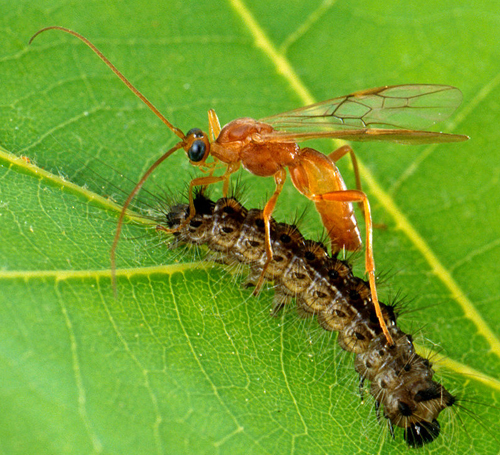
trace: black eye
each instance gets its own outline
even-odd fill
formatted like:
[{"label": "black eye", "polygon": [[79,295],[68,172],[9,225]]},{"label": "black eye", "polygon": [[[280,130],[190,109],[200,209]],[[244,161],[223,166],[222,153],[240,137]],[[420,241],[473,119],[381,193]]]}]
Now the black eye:
[{"label": "black eye", "polygon": [[205,143],[201,140],[195,140],[191,146],[188,151],[188,157],[191,161],[196,162],[198,162],[202,160],[205,154],[206,148],[206,147]]}]

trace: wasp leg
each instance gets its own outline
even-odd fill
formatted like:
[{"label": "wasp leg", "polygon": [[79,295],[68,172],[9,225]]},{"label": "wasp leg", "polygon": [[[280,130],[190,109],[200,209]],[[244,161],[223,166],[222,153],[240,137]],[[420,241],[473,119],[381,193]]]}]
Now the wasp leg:
[{"label": "wasp leg", "polygon": [[[344,145],[331,153],[327,156],[335,163],[347,154],[349,154],[351,159],[356,185],[356,189],[363,192],[358,163],[354,150],[348,145]],[[373,227],[376,229],[385,229],[388,227],[382,223],[373,223]],[[358,202],[358,206],[364,216],[363,204],[360,202]]]},{"label": "wasp leg", "polygon": [[274,176],[276,188],[273,194],[266,204],[263,211],[263,218],[265,230],[265,238],[266,260],[259,279],[254,290],[253,294],[257,295],[260,291],[265,279],[265,274],[268,267],[273,258],[270,230],[270,224],[271,216],[273,212],[278,198],[283,188],[286,178],[286,172],[284,169],[280,169]]},{"label": "wasp leg", "polygon": [[372,299],[377,317],[381,328],[389,345],[395,345],[389,332],[385,321],[383,317],[377,294],[375,279],[375,265],[373,251],[373,226],[369,201],[365,193],[358,190],[346,190],[344,191],[336,191],[319,195],[315,195],[311,197],[312,200],[317,201],[325,200],[329,201],[350,202],[355,202],[362,203],[365,218],[366,230],[365,265],[366,272],[368,276]]}]

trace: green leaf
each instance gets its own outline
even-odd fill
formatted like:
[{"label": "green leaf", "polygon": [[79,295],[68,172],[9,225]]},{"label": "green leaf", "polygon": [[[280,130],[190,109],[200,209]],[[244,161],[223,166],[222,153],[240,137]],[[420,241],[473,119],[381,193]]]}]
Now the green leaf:
[{"label": "green leaf", "polygon": [[[47,32],[28,47],[29,36],[46,25],[68,26],[91,39],[113,62],[178,128],[207,127],[206,111],[214,107],[223,123],[242,116],[261,118],[317,101],[371,87],[408,83],[450,84],[461,88],[465,97],[461,109],[440,129],[472,136],[468,143],[413,147],[390,144],[355,144],[376,221],[387,226],[374,232],[377,269],[388,277],[380,291],[385,300],[401,291],[410,310],[400,318],[403,329],[415,333],[424,353],[434,351],[438,378],[462,400],[441,418],[442,436],[418,453],[497,453],[500,388],[500,284],[497,273],[500,249],[498,129],[496,123],[500,110],[498,26],[495,1],[368,2],[212,1],[85,2],[3,0],[0,57],[0,224],[1,228],[0,267],[2,328],[0,332],[2,424],[0,428],[0,450],[4,453],[256,453],[399,453],[406,448],[400,432],[393,442],[383,422],[378,425],[371,399],[360,404],[352,357],[337,346],[334,335],[323,332],[314,320],[303,321],[290,310],[279,320],[268,316],[273,290],[267,290],[257,299],[237,285],[241,277],[202,260],[191,250],[168,250],[151,227],[141,222],[128,225],[119,248],[118,299],[114,299],[110,283],[109,253],[117,218],[116,205],[156,158],[175,143],[175,138],[80,41],[58,32]],[[154,202],[153,194],[180,194],[194,173],[180,151],[158,170],[141,196],[142,203]],[[242,173],[246,206],[261,205],[273,187],[271,181]],[[277,219],[289,219],[308,202],[289,185],[280,200]],[[303,231],[316,237],[322,230],[312,210],[303,223]],[[312,144],[326,153],[335,147],[328,141]],[[354,185],[348,164],[341,163],[349,187]]]}]

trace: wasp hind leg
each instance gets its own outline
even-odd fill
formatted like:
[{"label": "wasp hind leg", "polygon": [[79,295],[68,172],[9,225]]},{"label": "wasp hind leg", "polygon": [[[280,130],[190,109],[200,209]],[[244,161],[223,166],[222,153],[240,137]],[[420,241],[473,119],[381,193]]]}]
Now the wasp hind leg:
[{"label": "wasp hind leg", "polygon": [[324,200],[328,201],[349,202],[356,202],[362,204],[366,228],[365,265],[366,273],[368,277],[372,299],[377,317],[382,331],[389,345],[394,345],[393,340],[383,316],[376,289],[375,266],[373,251],[373,226],[369,201],[365,193],[358,190],[346,190],[342,191],[336,191],[319,195],[314,195],[311,199],[315,201],[319,201]]},{"label": "wasp hind leg", "polygon": [[[347,154],[351,155],[350,156],[352,165],[355,178],[356,188],[359,191],[363,192],[362,186],[359,168],[357,158],[354,151],[350,145],[344,145],[331,153],[327,156],[335,163]],[[374,229],[387,229],[387,226],[383,223],[372,223]],[[358,208],[362,211],[363,215],[365,214],[363,204],[362,202],[358,202]]]}]

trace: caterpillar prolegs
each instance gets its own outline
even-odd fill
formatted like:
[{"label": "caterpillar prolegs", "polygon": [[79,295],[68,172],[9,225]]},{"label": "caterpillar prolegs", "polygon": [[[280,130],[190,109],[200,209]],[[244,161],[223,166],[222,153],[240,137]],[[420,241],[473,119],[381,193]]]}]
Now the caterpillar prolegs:
[{"label": "caterpillar prolegs", "polygon": [[[410,335],[403,332],[397,325],[397,315],[393,306],[382,304],[383,315],[395,343],[389,347],[380,328],[370,294],[369,284],[354,275],[351,267],[347,262],[330,255],[321,243],[304,239],[296,226],[272,220],[271,229],[273,260],[266,270],[265,279],[275,283],[274,310],[275,314],[294,300],[301,315],[315,315],[323,329],[338,332],[338,342],[343,349],[355,354],[355,368],[361,379],[361,387],[366,380],[370,382],[370,394],[374,397],[378,416],[381,409],[393,434],[393,427],[401,427],[408,446],[417,447],[433,441],[441,433],[437,418],[441,412],[455,403],[455,398],[440,383],[433,380],[434,372],[429,360],[417,354]],[[189,215],[189,204],[179,204],[168,209],[158,228],[178,228],[173,246],[181,244],[205,245],[213,252],[215,260],[227,264],[244,264],[250,267],[246,285],[256,284],[266,260],[264,223],[261,209],[248,210],[234,198],[221,198],[215,203],[200,191],[195,198],[196,215],[187,224],[183,223]]]}]

